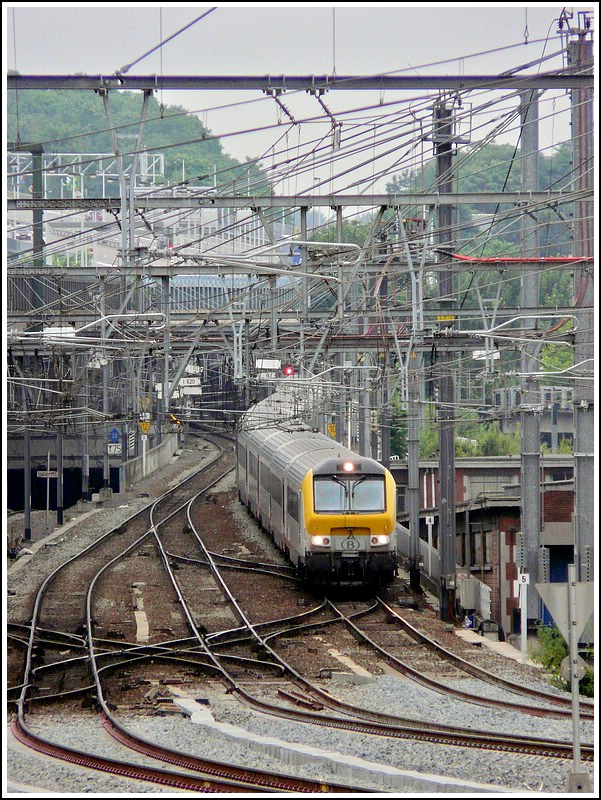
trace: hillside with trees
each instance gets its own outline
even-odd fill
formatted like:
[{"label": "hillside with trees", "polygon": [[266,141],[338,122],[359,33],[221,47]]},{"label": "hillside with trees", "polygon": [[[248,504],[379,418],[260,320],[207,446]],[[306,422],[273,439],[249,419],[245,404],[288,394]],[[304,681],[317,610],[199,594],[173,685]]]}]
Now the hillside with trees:
[{"label": "hillside with trees", "polygon": [[[180,106],[161,106],[155,97],[150,97],[143,139],[143,148],[163,153],[165,157],[165,184],[177,184],[184,180],[191,184],[212,184],[215,177],[218,184],[227,184],[240,194],[247,193],[249,183],[253,185],[253,195],[269,189],[269,185],[259,167],[253,162],[242,164],[224,152],[221,144],[203,125],[200,119]],[[112,139],[101,98],[92,92],[78,91],[29,90],[19,92],[17,101],[15,90],[7,93],[8,141],[17,141],[17,131],[21,142],[42,143],[45,153],[114,153]],[[110,109],[113,123],[118,133],[120,148],[124,154],[132,151],[142,108],[142,94],[130,92],[111,92]],[[101,196],[102,180],[93,176],[94,170],[90,169],[86,178],[86,195]],[[118,195],[118,185],[110,187],[110,195]]]}]

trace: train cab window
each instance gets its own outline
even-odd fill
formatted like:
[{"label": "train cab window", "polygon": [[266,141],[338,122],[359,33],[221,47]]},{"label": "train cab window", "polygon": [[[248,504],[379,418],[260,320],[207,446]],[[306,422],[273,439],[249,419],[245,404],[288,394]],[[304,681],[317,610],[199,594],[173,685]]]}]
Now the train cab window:
[{"label": "train cab window", "polygon": [[335,476],[316,478],[314,482],[314,499],[315,513],[343,513],[383,512],[385,508],[385,501],[384,480],[380,478],[368,478],[364,476],[358,479],[341,479]]},{"label": "train cab window", "polygon": [[351,491],[350,504],[351,510],[359,512],[370,511],[383,512],[385,509],[384,479],[360,479],[352,482]]}]

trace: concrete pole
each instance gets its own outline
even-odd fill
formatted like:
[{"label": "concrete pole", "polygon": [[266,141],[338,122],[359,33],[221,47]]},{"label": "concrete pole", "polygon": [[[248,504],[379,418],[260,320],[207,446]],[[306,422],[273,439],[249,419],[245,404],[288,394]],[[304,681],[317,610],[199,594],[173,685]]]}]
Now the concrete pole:
[{"label": "concrete pole", "polygon": [[[45,260],[43,252],[43,209],[34,209],[32,213],[33,231],[33,245],[32,262],[34,269],[34,273],[45,266]],[[32,158],[32,198],[43,199],[43,149],[41,145],[36,145],[31,148]],[[40,308],[47,302],[48,290],[44,283],[35,278],[31,278],[33,308]],[[41,328],[41,324],[34,326]]]},{"label": "concrete pole", "polygon": [[57,497],[56,501],[57,505],[57,525],[60,526],[63,524],[64,505],[63,494],[63,432],[59,431],[56,438],[57,462]]},{"label": "concrete pole", "polygon": [[[26,428],[24,432],[24,528],[24,541],[30,541],[32,533],[31,524],[31,438],[30,431]],[[27,390],[24,385],[22,388],[22,406],[25,416],[27,412],[27,398],[26,394]]]},{"label": "concrete pole", "polygon": [[251,375],[253,371],[251,363],[250,346],[250,318],[246,317],[244,321],[244,342],[245,354],[244,358],[245,368],[245,403],[244,407],[247,408],[250,404],[250,399],[251,393],[250,389]]},{"label": "concrete pole", "polygon": [[31,444],[30,433],[27,429],[24,433],[24,537],[25,541],[30,541],[32,533],[31,524]]},{"label": "concrete pole", "polygon": [[[593,581],[595,493],[594,472],[594,383],[590,379],[594,373],[594,305],[595,301],[593,263],[588,263],[574,271],[574,296],[578,298],[576,330],[574,337],[574,364],[581,364],[573,370],[577,378],[574,385],[574,438],[573,442],[574,462],[574,560],[577,581]],[[593,88],[572,90],[571,98],[572,108],[571,112],[574,178],[571,190],[586,193],[585,197],[574,204],[573,256],[590,257],[594,255],[594,223],[593,200],[594,173],[593,166],[594,147],[593,132]],[[593,56],[593,44],[590,32],[577,31],[578,39],[568,44],[568,61],[570,65],[592,72]]]},{"label": "concrete pole", "polygon": [[[343,389],[339,400],[335,402],[334,406],[336,418],[336,438],[338,442],[346,444],[346,436],[345,389]],[[343,292],[344,274],[343,269],[340,265],[338,268],[338,277],[341,281],[338,285],[337,319],[340,327],[344,324],[344,307]],[[343,242],[343,226],[342,207],[338,206],[335,208],[336,216],[336,242]],[[335,353],[333,360],[335,366],[344,367],[344,354],[339,351]],[[341,385],[345,384],[343,370],[340,369],[334,372]]]},{"label": "concrete pole", "polygon": [[[455,472],[454,420],[455,410],[455,393],[451,362],[454,354],[444,351],[440,356],[439,370],[439,480],[440,484],[439,513],[439,550],[441,571],[439,601],[439,614],[441,619],[447,621],[454,616],[456,567]],[[454,123],[453,118],[453,108],[445,103],[439,103],[434,106],[433,126],[436,158],[437,190],[442,194],[451,194],[453,189],[453,177],[452,168]],[[454,245],[452,235],[453,209],[452,205],[441,205],[438,210],[438,230],[436,234],[437,245],[446,253],[441,257],[441,266],[451,261],[447,253],[452,253]],[[452,324],[453,317],[450,313],[453,307],[453,270],[444,268],[439,271],[439,302],[442,316],[451,317],[444,325]]]},{"label": "concrete pole", "polygon": [[[89,473],[89,432],[88,428],[89,420],[87,414],[84,420],[84,426],[82,440],[83,445],[82,462],[82,500],[90,500]],[[87,409],[89,403],[89,394],[88,373],[87,368],[84,368],[84,404]]]},{"label": "concrete pole", "polygon": [[[110,466],[108,448],[110,426],[107,422],[102,428],[104,436],[102,444],[103,458],[103,487],[108,488],[110,484]],[[111,364],[107,363],[102,366],[102,408],[103,414],[108,415],[109,410],[108,395],[109,371]],[[103,275],[100,279],[100,312],[102,317],[106,316],[106,280]],[[107,324],[104,320],[101,324],[101,337],[103,344],[107,339]],[[108,351],[104,348],[101,349],[103,360],[108,360]]]},{"label": "concrete pole", "polygon": [[410,529],[410,543],[409,564],[410,586],[413,591],[420,591],[419,546],[420,516],[419,459],[419,387],[422,357],[411,351],[408,355],[409,362],[408,369],[408,391],[409,397],[407,421],[408,425],[408,478],[407,495]]},{"label": "concrete pole", "polygon": [[[301,279],[301,319],[303,324],[307,322],[309,310],[309,293],[307,273],[307,245],[300,245],[301,257],[301,262],[300,269],[304,273]],[[301,241],[308,241],[307,222],[307,214],[308,208],[302,207],[300,211],[300,217]]]},{"label": "concrete pole", "polygon": [[169,370],[170,348],[170,281],[169,276],[162,276],[162,291],[163,311],[165,315],[165,327],[163,337],[163,364],[162,387],[162,419],[159,418],[160,429],[168,430],[169,398]]},{"label": "concrete pole", "polygon": [[[538,580],[538,557],[541,533],[540,474],[540,415],[532,409],[541,402],[536,379],[538,347],[536,343],[521,344],[521,371],[532,375],[522,379],[521,392],[521,496],[522,500],[521,523],[524,544],[525,570],[530,576],[531,589],[528,593],[528,620],[539,619],[540,601],[534,585]],[[539,190],[539,176],[538,91],[529,91],[521,94],[521,187],[524,192]],[[522,272],[520,301],[523,308],[529,309],[539,307],[539,265],[531,269],[525,264]],[[538,257],[540,253],[538,220],[526,212],[522,217],[521,242],[521,254],[525,257]],[[536,319],[522,319],[521,328],[525,337],[537,327]],[[521,636],[527,636],[527,631],[523,631]]]}]

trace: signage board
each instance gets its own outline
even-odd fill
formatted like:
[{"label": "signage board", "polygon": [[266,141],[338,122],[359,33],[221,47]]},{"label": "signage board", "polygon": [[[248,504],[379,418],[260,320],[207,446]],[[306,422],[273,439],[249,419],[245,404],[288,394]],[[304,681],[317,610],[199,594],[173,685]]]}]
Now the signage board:
[{"label": "signage board", "polygon": [[[569,642],[569,634],[570,628],[568,598],[568,583],[536,583],[535,586],[541,598],[549,611],[566,642]],[[573,589],[575,597],[575,606],[576,610],[574,624],[575,636],[579,638],[587,623],[593,611],[594,601],[594,584],[590,582],[575,582]]]},{"label": "signage board", "polygon": [[140,421],[139,424],[140,429],[142,433],[143,434],[147,434],[150,428],[150,421]]},{"label": "signage board", "polygon": [[116,443],[108,443],[107,448],[108,455],[121,455],[122,451],[122,446],[120,442]]},{"label": "signage board", "polygon": [[273,371],[280,370],[282,361],[278,359],[256,359],[255,364],[257,371]]},{"label": "signage board", "polygon": [[57,478],[59,473],[55,470],[38,470],[36,474],[38,478]]},{"label": "signage board", "polygon": [[114,428],[110,431],[109,436],[109,441],[112,443],[118,443],[120,438],[120,432],[115,428]]}]

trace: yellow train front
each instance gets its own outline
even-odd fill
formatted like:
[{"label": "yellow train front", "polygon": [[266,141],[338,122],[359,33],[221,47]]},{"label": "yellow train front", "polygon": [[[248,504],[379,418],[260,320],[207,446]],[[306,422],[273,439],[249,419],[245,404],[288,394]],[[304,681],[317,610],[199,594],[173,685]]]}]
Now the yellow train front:
[{"label": "yellow train front", "polygon": [[393,580],[397,566],[395,533],[396,515],[396,487],[390,472],[375,460],[362,457],[319,433],[278,425],[272,427],[240,430],[238,434],[238,462],[237,479],[239,496],[306,580],[321,584],[355,584],[385,586]]},{"label": "yellow train front", "polygon": [[321,583],[354,583],[386,585],[392,581],[396,570],[396,544],[394,535],[396,519],[396,488],[390,472],[374,460],[347,453],[344,457],[326,458],[307,473],[302,484],[305,536],[305,571],[308,576]]}]

